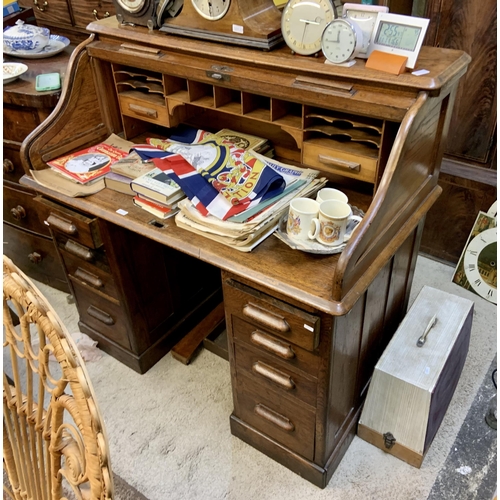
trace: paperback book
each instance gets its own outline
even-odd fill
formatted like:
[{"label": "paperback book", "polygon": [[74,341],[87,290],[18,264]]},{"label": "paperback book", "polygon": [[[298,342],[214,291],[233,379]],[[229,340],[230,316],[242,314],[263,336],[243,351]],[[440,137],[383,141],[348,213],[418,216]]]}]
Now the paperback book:
[{"label": "paperback book", "polygon": [[155,166],[151,161],[143,161],[137,152],[133,151],[125,157],[110,165],[111,171],[115,173],[129,178],[130,179],[135,179],[151,171]]},{"label": "paperback book", "polygon": [[105,187],[112,190],[126,194],[131,195],[135,195],[135,193],[130,186],[131,178],[116,173],[112,171],[107,173],[104,178]]},{"label": "paperback book", "polygon": [[176,214],[179,210],[176,203],[169,206],[158,203],[152,200],[147,199],[139,195],[135,195],[133,199],[133,204],[141,208],[154,215],[160,219],[164,220],[169,218]]},{"label": "paperback book", "polygon": [[108,143],[104,142],[84,149],[46,162],[50,168],[66,177],[71,179],[80,184],[87,184],[100,178],[110,171],[110,167],[112,164],[128,155],[128,151],[120,149]]}]

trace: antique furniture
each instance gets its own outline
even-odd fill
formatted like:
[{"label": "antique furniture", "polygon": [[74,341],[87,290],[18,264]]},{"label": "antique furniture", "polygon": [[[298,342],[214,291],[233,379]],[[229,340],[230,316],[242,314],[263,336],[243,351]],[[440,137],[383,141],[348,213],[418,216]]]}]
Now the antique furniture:
[{"label": "antique furniture", "polygon": [[70,45],[61,54],[45,59],[17,59],[8,56],[4,57],[5,61],[25,62],[29,70],[20,78],[3,86],[3,253],[15,260],[17,266],[31,277],[63,291],[69,291],[64,271],[57,257],[48,227],[39,219],[36,205],[33,200],[35,195],[34,191],[19,184],[19,180],[24,172],[19,156],[21,144],[29,133],[43,122],[55,107],[61,94],[60,90],[40,93],[35,90],[35,79],[38,74],[57,72],[64,78],[71,52],[75,46]]},{"label": "antique furniture", "polygon": [[4,491],[13,499],[29,498],[58,500],[67,497],[90,498],[108,500],[113,499],[113,483],[106,430],[84,362],[73,339],[50,304],[24,273],[9,258],[3,257],[3,319],[6,353],[3,364],[4,375],[3,390],[3,451],[4,465],[11,488],[4,483]]},{"label": "antique furniture", "polygon": [[[190,284],[216,280],[207,270],[221,271],[234,404],[231,432],[320,487],[325,487],[352,439],[374,365],[405,314],[425,215],[441,192],[436,180],[458,80],[466,71],[470,58],[462,51],[422,47],[419,62],[430,74],[418,77],[407,74],[396,76],[367,69],[363,60],[348,68],[324,64],[324,58],[294,56],[286,46],[267,52],[208,42],[118,25],[115,17],[89,24],[90,38],[77,48],[61,99],[53,114],[24,141],[21,151],[26,174],[22,182],[38,191],[44,205],[70,214],[65,219],[93,221],[101,229],[102,253],[117,259],[116,265],[124,268],[128,278],[115,286],[121,291],[135,288],[135,279],[168,293],[186,279],[184,258],[207,265],[205,272],[189,276]],[[168,136],[171,128],[183,123],[213,131],[225,128],[270,138],[280,160],[316,168],[336,187],[346,191],[351,203],[367,213],[341,255],[315,255],[293,250],[272,235],[247,254],[178,228],[173,220],[159,221],[133,204],[130,196],[105,189],[87,198],[70,198],[34,182],[29,172],[46,168],[46,160],[95,144],[114,131],[135,142],[144,142],[147,136]],[[127,238],[140,242],[151,241],[166,250],[172,269],[180,271],[169,280],[152,269],[133,273],[134,267],[145,261],[141,244],[125,244]],[[96,293],[95,286],[83,275],[75,276],[81,260],[66,260],[67,242],[72,238],[46,218],[55,234],[73,286]],[[128,78],[161,80],[162,93],[133,89],[121,83]],[[109,327],[94,324],[84,330],[106,347],[113,343]],[[311,129],[324,122],[334,122],[345,128],[341,135],[323,135]],[[88,322],[87,306],[77,291],[76,298],[83,326]],[[144,311],[128,300],[126,314],[140,321]],[[102,288],[96,308],[107,307],[110,292]],[[369,142],[350,141],[349,133],[356,137],[370,138]],[[129,334],[128,342],[142,340],[142,334]],[[90,259],[91,274],[100,270]],[[77,242],[89,250],[94,243]],[[159,249],[154,262],[162,264]]]},{"label": "antique furniture", "polygon": [[456,296],[424,285],[375,368],[358,425],[358,436],[412,465],[420,468],[425,455],[439,428],[457,386],[468,353],[474,305],[471,300]]}]

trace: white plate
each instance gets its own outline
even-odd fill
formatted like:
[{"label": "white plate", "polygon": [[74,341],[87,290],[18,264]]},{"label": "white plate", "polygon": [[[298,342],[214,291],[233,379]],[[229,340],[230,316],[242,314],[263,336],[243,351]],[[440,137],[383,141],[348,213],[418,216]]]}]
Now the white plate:
[{"label": "white plate", "polygon": [[70,40],[64,36],[56,35],[50,35],[50,39],[48,45],[39,52],[35,53],[31,51],[11,50],[4,46],[4,54],[15,57],[30,59],[38,59],[50,57],[55,55],[61,52],[70,44]]},{"label": "white plate", "polygon": [[[349,240],[355,227],[357,227],[358,222],[349,224],[347,228],[343,243],[336,246],[330,246],[324,245],[315,240],[297,240],[289,237],[287,233],[286,227],[288,216],[288,212],[281,218],[277,229],[273,234],[291,248],[303,251],[307,253],[320,254],[334,254],[341,253],[344,249],[348,240]],[[364,212],[356,207],[351,206],[353,213],[362,217],[364,216]]]},{"label": "white plate", "polygon": [[20,63],[12,62],[3,63],[3,84],[9,83],[15,80],[24,73],[28,70],[28,66],[24,64]]}]

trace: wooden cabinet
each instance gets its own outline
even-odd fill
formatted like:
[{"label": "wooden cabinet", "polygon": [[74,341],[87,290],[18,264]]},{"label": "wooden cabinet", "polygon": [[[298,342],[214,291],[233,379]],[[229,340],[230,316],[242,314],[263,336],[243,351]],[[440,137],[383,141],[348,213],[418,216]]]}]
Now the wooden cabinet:
[{"label": "wooden cabinet", "polygon": [[[115,17],[90,24],[94,37],[77,47],[63,104],[23,145],[21,154],[26,171],[46,168],[46,160],[99,142],[113,131],[141,144],[149,137],[168,137],[177,125],[186,124],[213,132],[224,127],[270,138],[279,160],[317,168],[330,184],[347,192],[351,203],[367,213],[341,254],[316,255],[295,251],[272,235],[246,254],[175,226],[175,219],[159,221],[133,204],[130,196],[105,189],[86,198],[68,198],[24,176],[23,183],[35,188],[45,198],[97,219],[114,285],[106,293],[114,306],[118,300],[125,323],[132,305],[142,303],[139,296],[128,298],[123,295],[139,283],[154,285],[158,275],[151,273],[131,274],[132,262],[144,254],[140,246],[121,243],[129,239],[149,240],[169,251],[173,268],[182,269],[182,255],[221,269],[234,407],[230,421],[232,433],[320,487],[325,487],[355,434],[357,421],[375,363],[405,314],[425,216],[442,191],[437,184],[442,151],[458,82],[467,69],[469,57],[461,51],[423,47],[419,59],[430,74],[419,77],[408,74],[397,76],[366,69],[364,60],[349,68],[324,64],[324,58],[294,57],[285,46],[268,52],[199,41],[118,25]],[[76,292],[81,321],[97,336],[108,337],[125,350],[132,350],[133,335],[112,333],[110,324],[97,328],[95,315],[115,317],[116,312],[103,300],[92,303],[92,295]],[[64,254],[66,243],[57,241],[73,286],[80,285],[89,273],[103,281],[107,267],[85,268],[76,276],[80,263]],[[204,273],[161,280],[165,290],[205,278]],[[146,311],[137,306],[134,316],[140,324]],[[122,271],[129,286],[119,284]],[[206,274],[206,284],[216,280]]]},{"label": "wooden cabinet", "polygon": [[[41,93],[35,91],[35,79],[37,74],[56,71],[64,77],[70,54],[74,46],[70,46],[63,53],[48,59],[40,59],[30,60],[29,66],[30,70],[19,79],[3,86],[3,221],[4,239],[3,251],[10,258],[30,277],[63,291],[69,291],[64,270],[56,254],[49,230],[40,218],[35,198],[36,194],[34,190],[19,185],[19,179],[25,173],[19,155],[21,144],[30,133],[45,120],[57,104],[61,90]],[[6,56],[9,62],[15,58]]]}]

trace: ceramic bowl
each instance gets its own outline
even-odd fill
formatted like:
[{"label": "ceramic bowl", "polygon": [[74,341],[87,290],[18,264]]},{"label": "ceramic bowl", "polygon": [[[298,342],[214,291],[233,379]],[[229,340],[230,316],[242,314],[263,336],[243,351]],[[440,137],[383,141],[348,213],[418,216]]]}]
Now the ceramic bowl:
[{"label": "ceramic bowl", "polygon": [[3,84],[9,83],[15,80],[29,69],[25,64],[19,63],[9,62],[7,63],[3,63]]},{"label": "ceramic bowl", "polygon": [[21,20],[17,20],[14,27],[12,26],[5,29],[3,35],[3,44],[4,50],[29,52],[36,53],[40,52],[49,43],[50,35],[50,31],[49,29],[27,24],[26,24]]}]

